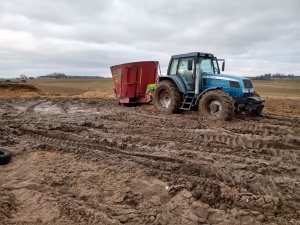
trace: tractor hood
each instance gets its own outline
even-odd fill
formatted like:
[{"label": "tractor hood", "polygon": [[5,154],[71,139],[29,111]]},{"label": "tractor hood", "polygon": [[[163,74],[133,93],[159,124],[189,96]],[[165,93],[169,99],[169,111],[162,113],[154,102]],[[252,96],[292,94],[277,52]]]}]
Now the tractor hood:
[{"label": "tractor hood", "polygon": [[217,79],[224,80],[236,81],[238,82],[244,79],[248,79],[246,78],[231,75],[223,74],[203,74],[202,77],[203,78]]}]

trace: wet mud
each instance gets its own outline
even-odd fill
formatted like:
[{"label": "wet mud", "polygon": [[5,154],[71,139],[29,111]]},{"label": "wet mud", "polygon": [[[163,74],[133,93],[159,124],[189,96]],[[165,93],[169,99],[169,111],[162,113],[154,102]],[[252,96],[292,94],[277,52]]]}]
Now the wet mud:
[{"label": "wet mud", "polygon": [[182,114],[165,115],[155,111],[151,105],[128,107],[118,106],[113,99],[47,98],[36,97],[24,99],[0,99],[0,146],[11,150],[13,157],[11,163],[0,167],[0,224],[271,224],[299,224],[300,194],[300,153],[300,117],[265,114],[261,117],[239,116],[230,122],[221,122],[199,117],[197,112],[186,112]]}]

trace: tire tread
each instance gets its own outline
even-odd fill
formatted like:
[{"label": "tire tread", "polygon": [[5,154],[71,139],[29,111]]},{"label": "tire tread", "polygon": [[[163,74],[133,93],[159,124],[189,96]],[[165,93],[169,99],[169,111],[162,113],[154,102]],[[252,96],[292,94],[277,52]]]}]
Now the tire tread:
[{"label": "tire tread", "polygon": [[232,120],[234,113],[235,108],[233,99],[232,98],[229,94],[222,90],[218,89],[216,90],[211,90],[204,93],[199,102],[199,111],[201,115],[205,116],[209,116],[209,114],[207,110],[207,103],[210,99],[215,98],[216,98],[221,101],[222,107],[222,112],[219,118],[222,120],[229,121],[227,120]]}]

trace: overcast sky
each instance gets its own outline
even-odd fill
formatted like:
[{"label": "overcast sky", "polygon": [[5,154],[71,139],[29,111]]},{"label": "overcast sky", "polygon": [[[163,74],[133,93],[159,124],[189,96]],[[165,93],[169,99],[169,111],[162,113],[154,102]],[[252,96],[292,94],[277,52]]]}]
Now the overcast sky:
[{"label": "overcast sky", "polygon": [[226,73],[236,75],[251,76],[271,72],[300,74],[300,0],[186,0],[182,1],[172,0],[9,0],[0,2],[0,77],[15,77],[23,74],[34,76],[58,72],[75,75],[93,75],[110,76],[109,66],[131,61],[156,60],[161,63],[162,71],[165,74],[170,55],[197,51],[213,53],[217,57],[226,59]]}]

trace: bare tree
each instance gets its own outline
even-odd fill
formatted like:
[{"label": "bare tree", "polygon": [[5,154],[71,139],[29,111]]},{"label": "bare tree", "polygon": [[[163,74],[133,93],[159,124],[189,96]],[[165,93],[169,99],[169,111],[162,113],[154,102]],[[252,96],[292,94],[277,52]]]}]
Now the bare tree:
[{"label": "bare tree", "polygon": [[20,79],[25,80],[29,78],[25,75],[23,74],[22,74],[18,77],[20,77]]}]

